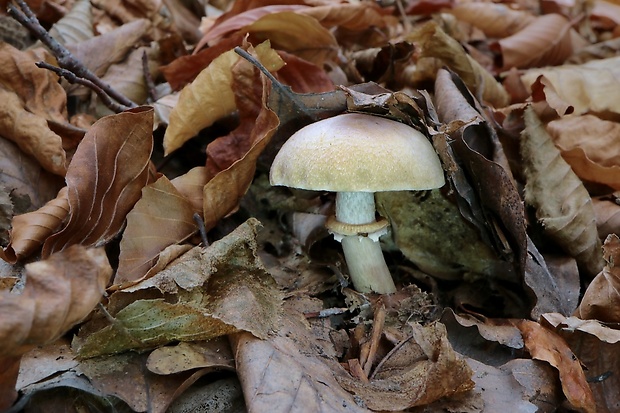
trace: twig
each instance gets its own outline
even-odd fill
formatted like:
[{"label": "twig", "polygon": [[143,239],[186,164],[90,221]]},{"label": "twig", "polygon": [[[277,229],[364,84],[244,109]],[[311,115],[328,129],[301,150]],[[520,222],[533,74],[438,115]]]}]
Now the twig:
[{"label": "twig", "polygon": [[199,232],[203,243],[203,247],[208,247],[209,243],[207,237],[206,228],[203,220],[198,213],[194,213],[193,216],[194,221],[197,223]]},{"label": "twig", "polygon": [[156,99],[156,87],[149,68],[148,56],[146,51],[143,51],[142,57],[142,61],[143,73],[147,89],[148,90],[149,102],[154,102]]},{"label": "twig", "polygon": [[[90,84],[95,85],[105,94],[125,107],[132,108],[138,105],[119,92],[118,92],[88,69],[72,55],[70,51],[53,38],[41,25],[35,15],[30,9],[24,0],[13,0],[14,3],[9,4],[8,9],[9,14],[32,33],[52,51],[60,66],[75,75],[75,77],[85,79],[91,82]],[[15,5],[19,6],[19,10]]]},{"label": "twig", "polygon": [[130,108],[115,102],[100,88],[89,80],[77,76],[72,72],[68,70],[51,65],[43,61],[35,63],[37,67],[46,69],[52,71],[60,76],[65,78],[69,83],[74,84],[76,83],[87,87],[94,91],[105,105],[111,110],[117,113],[122,112]]}]

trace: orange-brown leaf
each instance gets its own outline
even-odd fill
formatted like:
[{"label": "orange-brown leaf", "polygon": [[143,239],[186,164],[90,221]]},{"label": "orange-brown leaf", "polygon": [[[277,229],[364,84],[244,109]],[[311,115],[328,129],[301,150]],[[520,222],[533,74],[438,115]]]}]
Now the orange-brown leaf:
[{"label": "orange-brown leaf", "polygon": [[119,114],[105,117],[93,124],[78,147],[70,165],[66,177],[70,210],[69,221],[63,229],[46,240],[43,247],[43,255],[47,256],[72,244],[81,244],[87,246],[106,243],[120,231],[127,214],[140,197],[141,190],[148,181],[148,167],[153,146],[152,132],[153,108],[138,108]]},{"label": "orange-brown leaf", "polygon": [[501,70],[507,70],[513,67],[522,68],[557,65],[563,63],[573,52],[570,30],[572,23],[559,14],[547,14],[537,18],[521,30],[513,35],[500,40],[493,45],[495,49],[501,52],[502,59]]},{"label": "orange-brown leaf", "polygon": [[461,21],[471,24],[484,32],[486,36],[494,38],[500,38],[507,37],[516,33],[536,18],[526,11],[516,10],[503,3],[479,2],[458,3],[447,12],[455,16]]},{"label": "orange-brown leaf", "polygon": [[11,240],[9,245],[4,249],[2,258],[11,263],[14,263],[22,258],[26,257],[38,250],[48,237],[55,231],[59,229],[62,223],[69,214],[69,204],[67,196],[67,187],[63,187],[59,192],[56,198],[50,201],[36,211],[20,215],[15,216],[12,221]]},{"label": "orange-brown leaf", "polygon": [[579,361],[563,339],[554,332],[543,327],[539,324],[528,320],[515,321],[515,325],[521,330],[526,348],[534,359],[545,361],[557,369],[559,373],[563,391],[568,400],[574,408],[581,409],[586,412],[591,413],[596,412],[596,406],[592,392],[588,384],[583,370]]},{"label": "orange-brown leaf", "polygon": [[112,273],[107,257],[103,249],[89,249],[79,246],[74,246],[51,256],[47,259],[26,265],[26,284],[22,294],[13,294],[4,291],[0,292],[0,356],[22,355],[32,347],[52,342],[61,336],[77,323],[85,318],[99,302]]},{"label": "orange-brown leaf", "polygon": [[157,181],[143,188],[142,196],[133,209],[127,216],[127,227],[124,232],[120,247],[119,267],[114,280],[115,288],[124,287],[135,284],[143,278],[154,264],[161,252],[168,246],[182,241],[194,233],[197,227],[193,219],[194,210],[191,203],[180,194],[165,176],[161,176]]}]

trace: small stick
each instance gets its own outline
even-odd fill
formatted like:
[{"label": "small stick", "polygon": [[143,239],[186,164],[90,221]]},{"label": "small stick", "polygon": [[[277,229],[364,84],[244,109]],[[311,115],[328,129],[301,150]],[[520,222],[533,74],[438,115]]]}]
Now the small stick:
[{"label": "small stick", "polygon": [[372,366],[376,358],[377,350],[379,346],[379,342],[382,335],[385,323],[386,313],[385,305],[381,303],[380,307],[378,307],[375,313],[373,324],[372,332],[370,342],[370,347],[368,353],[367,359],[363,365],[363,370],[366,376],[369,377]]},{"label": "small stick", "polygon": [[198,213],[194,213],[193,216],[194,221],[197,223],[199,232],[200,234],[203,245],[205,248],[209,246],[209,243],[207,237],[206,228],[203,220]]},{"label": "small stick", "polygon": [[8,11],[11,16],[30,31],[50,49],[56,58],[60,66],[72,73],[77,77],[89,80],[107,95],[122,105],[131,108],[139,106],[104,82],[74,57],[69,50],[62,45],[51,36],[44,27],[42,27],[36,16],[28,6],[24,0],[13,0],[19,6],[19,10],[12,2],[8,7]]},{"label": "small stick", "polygon": [[154,102],[156,99],[156,87],[149,68],[147,51],[143,51],[142,58],[142,64],[144,77],[148,92],[149,98],[149,102]]}]

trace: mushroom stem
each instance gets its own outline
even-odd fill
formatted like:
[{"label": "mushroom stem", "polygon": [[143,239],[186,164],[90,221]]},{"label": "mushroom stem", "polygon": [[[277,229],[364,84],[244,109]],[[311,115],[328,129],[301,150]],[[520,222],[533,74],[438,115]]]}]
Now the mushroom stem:
[{"label": "mushroom stem", "polygon": [[[351,236],[343,236],[341,242],[352,282],[356,290],[362,292],[375,292],[383,294],[392,293],[397,291],[385,261],[378,239],[374,240],[367,236],[353,235]],[[336,220],[342,223],[358,225],[375,222],[375,211],[374,192],[338,192],[336,199]]]}]

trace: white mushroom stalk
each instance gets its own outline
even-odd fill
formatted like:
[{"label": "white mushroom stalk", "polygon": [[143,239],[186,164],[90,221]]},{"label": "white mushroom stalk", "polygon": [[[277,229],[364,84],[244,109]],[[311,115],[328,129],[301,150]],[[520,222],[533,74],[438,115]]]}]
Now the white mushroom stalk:
[{"label": "white mushroom stalk", "polygon": [[271,184],[303,189],[337,192],[335,217],[329,217],[326,226],[342,244],[347,265],[354,287],[361,292],[393,293],[396,288],[386,264],[378,238],[387,232],[388,221],[384,219],[376,221],[375,214],[374,191],[424,190],[442,187],[445,182],[442,168],[438,157],[428,139],[422,133],[402,123],[375,116],[351,113],[337,116],[314,123],[303,128],[289,138],[275,158],[270,173]]}]

